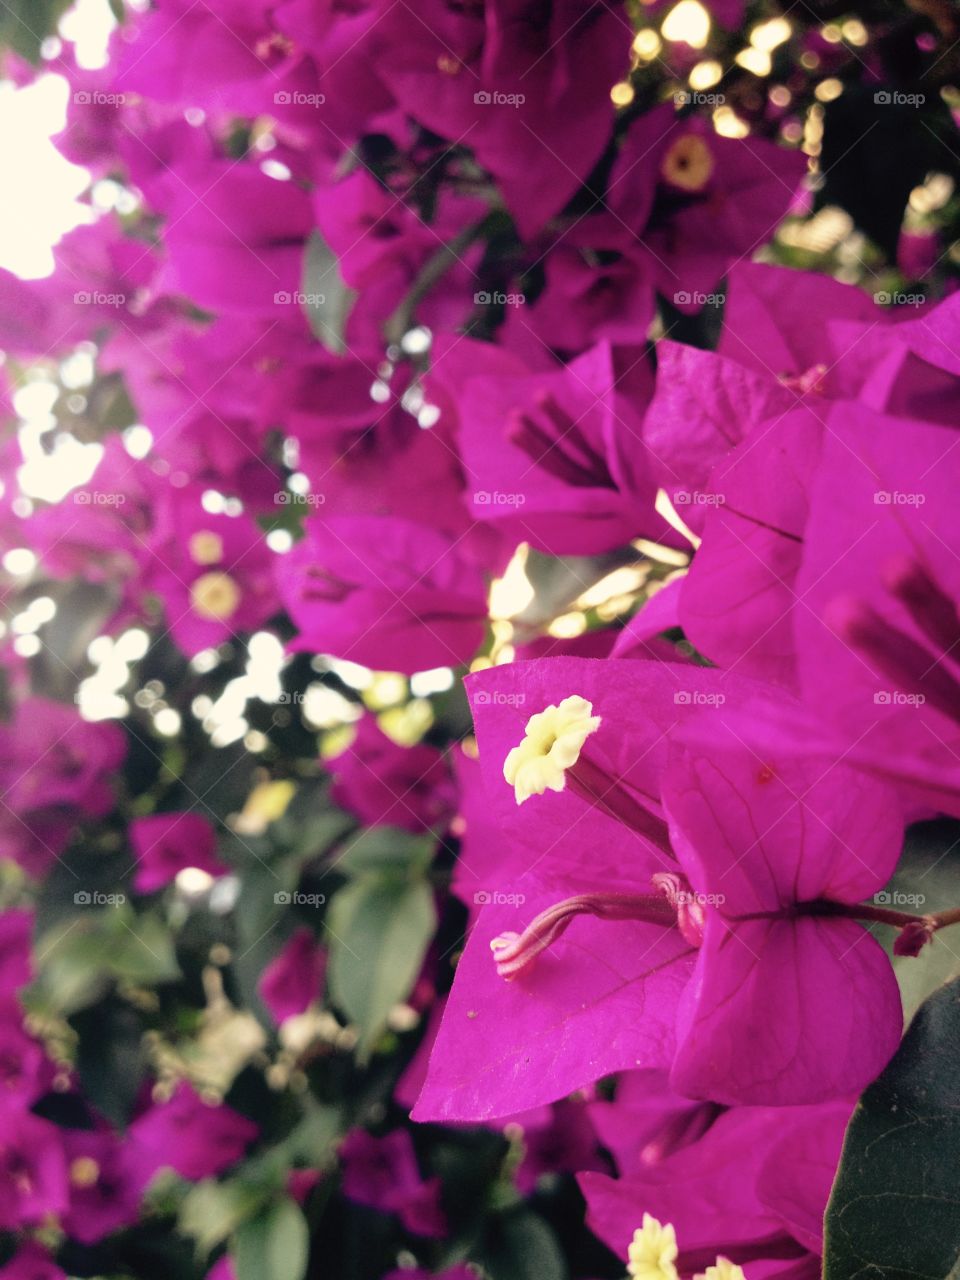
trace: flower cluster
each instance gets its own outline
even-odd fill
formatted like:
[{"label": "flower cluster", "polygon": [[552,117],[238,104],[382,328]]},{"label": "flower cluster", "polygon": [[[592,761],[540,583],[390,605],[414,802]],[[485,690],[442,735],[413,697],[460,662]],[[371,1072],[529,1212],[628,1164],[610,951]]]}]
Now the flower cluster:
[{"label": "flower cluster", "polygon": [[127,4],[100,68],[83,64],[68,19],[31,46],[1,30],[4,75],[22,87],[55,75],[69,97],[59,151],[90,174],[83,220],[53,248],[54,272],[34,281],[0,270],[2,698],[0,781],[0,1280],[175,1274],[193,1280],[299,1280],[318,1273],[372,1280],[761,1280],[818,1274],[825,1212],[855,1103],[898,1052],[905,1016],[942,976],[959,886],[926,887],[911,854],[918,829],[937,844],[922,875],[951,864],[960,804],[960,577],[956,507],[960,402],[956,16],[926,4],[899,16],[866,4],[833,22],[766,2],[455,0],[160,0]]}]

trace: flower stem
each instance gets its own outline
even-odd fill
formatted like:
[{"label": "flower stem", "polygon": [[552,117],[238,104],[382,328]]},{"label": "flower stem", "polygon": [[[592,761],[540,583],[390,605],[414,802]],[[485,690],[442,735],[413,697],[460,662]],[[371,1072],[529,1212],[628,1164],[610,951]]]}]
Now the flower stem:
[{"label": "flower stem", "polygon": [[843,904],[822,899],[800,905],[801,914],[838,916],[863,921],[871,921],[889,925],[901,930],[893,948],[896,955],[917,955],[938,930],[960,923],[960,908],[953,908],[939,912],[920,915],[869,904]]}]

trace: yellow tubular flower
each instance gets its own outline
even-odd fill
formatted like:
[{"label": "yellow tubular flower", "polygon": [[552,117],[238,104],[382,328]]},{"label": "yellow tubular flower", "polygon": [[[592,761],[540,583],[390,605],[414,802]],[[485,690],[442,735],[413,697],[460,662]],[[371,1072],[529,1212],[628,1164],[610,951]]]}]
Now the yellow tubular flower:
[{"label": "yellow tubular flower", "polygon": [[507,754],[503,769],[504,778],[515,790],[517,805],[534,795],[543,794],[547,789],[559,792],[565,788],[565,771],[575,764],[585,741],[600,725],[601,717],[592,715],[592,703],[578,695],[571,695],[556,705],[551,705],[531,717],[527,723],[523,740]]},{"label": "yellow tubular flower", "polygon": [[701,137],[694,134],[685,134],[678,138],[670,147],[660,163],[661,174],[665,180],[685,191],[698,192],[706,186],[712,176],[714,168],[714,157],[708,145]]},{"label": "yellow tubular flower", "polygon": [[705,1272],[695,1276],[693,1280],[745,1280],[745,1276],[741,1267],[723,1256],[718,1256],[715,1265],[708,1267]]},{"label": "yellow tubular flower", "polygon": [[628,1274],[632,1280],[678,1280],[676,1262],[678,1251],[675,1230],[672,1224],[662,1224],[648,1213],[644,1213],[641,1227],[636,1230],[628,1251]]}]

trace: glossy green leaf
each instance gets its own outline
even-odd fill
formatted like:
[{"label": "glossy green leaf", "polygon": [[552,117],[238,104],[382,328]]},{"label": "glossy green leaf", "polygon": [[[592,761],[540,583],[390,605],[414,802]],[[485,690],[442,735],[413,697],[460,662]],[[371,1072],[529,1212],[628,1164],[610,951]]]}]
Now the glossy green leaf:
[{"label": "glossy green leaf", "polygon": [[345,329],[350,310],[356,295],[344,282],[336,258],[319,233],[314,231],[307,243],[302,276],[302,307],[315,337],[332,352],[341,353],[346,350]]},{"label": "glossy green leaf", "polygon": [[242,1224],[233,1236],[230,1250],[237,1280],[302,1280],[306,1269],[309,1247],[309,1233],[303,1213],[291,1198],[284,1198],[273,1203],[257,1216]]},{"label": "glossy green leaf", "polygon": [[909,1280],[955,1277],[960,1271],[960,1194],[957,1177],[960,1138],[960,979],[938,990],[918,1011],[895,1057],[877,1081],[863,1095],[851,1121],[825,1223],[825,1280]]},{"label": "glossy green leaf", "polygon": [[361,1030],[360,1053],[367,1052],[385,1026],[390,1009],[409,995],[437,923],[432,891],[426,882],[408,883],[363,877],[341,889],[332,900],[327,923],[330,952],[328,979],[334,1000]]},{"label": "glossy green leaf", "polygon": [[334,865],[336,869],[349,875],[369,871],[397,871],[406,872],[412,868],[425,869],[431,858],[436,842],[432,837],[416,836],[397,828],[384,826],[362,830],[339,850]]},{"label": "glossy green leaf", "polygon": [[257,1188],[237,1180],[222,1183],[208,1178],[190,1189],[183,1201],[178,1216],[178,1229],[194,1239],[200,1252],[205,1254],[224,1240],[252,1215],[262,1202],[264,1195]]}]

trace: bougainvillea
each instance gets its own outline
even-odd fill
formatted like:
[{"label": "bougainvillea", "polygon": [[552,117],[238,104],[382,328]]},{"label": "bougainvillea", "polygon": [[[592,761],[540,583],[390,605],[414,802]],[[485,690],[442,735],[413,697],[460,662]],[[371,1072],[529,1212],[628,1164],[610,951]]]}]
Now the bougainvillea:
[{"label": "bougainvillea", "polygon": [[[777,0],[429,0],[114,0],[0,5],[0,70],[13,101],[50,82],[67,100],[54,145],[85,173],[85,193],[45,277],[0,270],[0,1280],[320,1280],[751,1280],[956,1275],[957,1078],[960,768],[960,293],[960,21],[949,2],[777,4]],[[85,54],[88,25],[109,31],[101,58]]]}]

